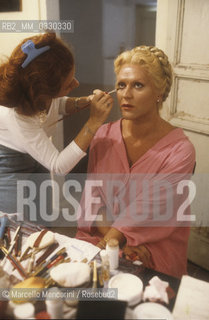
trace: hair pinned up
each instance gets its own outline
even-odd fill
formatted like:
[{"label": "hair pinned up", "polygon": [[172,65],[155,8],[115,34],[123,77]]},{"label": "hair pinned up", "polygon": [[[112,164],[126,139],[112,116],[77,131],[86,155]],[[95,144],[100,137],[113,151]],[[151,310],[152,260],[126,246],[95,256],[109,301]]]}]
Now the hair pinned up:
[{"label": "hair pinned up", "polygon": [[[46,109],[46,101],[57,96],[65,79],[71,71],[74,65],[74,60],[73,55],[69,47],[59,38],[52,32],[48,32],[43,34],[38,35],[25,39],[16,47],[7,61],[0,66],[0,104],[8,107],[15,108],[20,114],[32,116]],[[27,58],[27,54],[24,53],[21,48],[28,41],[32,41],[36,50],[46,46],[50,46],[50,49],[32,59],[26,68],[22,68],[22,65]]]},{"label": "hair pinned up", "polygon": [[32,40],[27,40],[21,47],[22,51],[26,54],[27,54],[27,56],[25,60],[21,66],[24,68],[28,66],[28,64],[41,54],[49,50],[50,48],[49,46],[45,46],[38,49],[36,49],[35,45]]},{"label": "hair pinned up", "polygon": [[114,64],[115,68],[115,72],[117,75],[124,64],[136,64],[143,66],[148,72],[151,77],[156,88],[162,96],[162,101],[165,101],[170,91],[172,83],[172,68],[169,62],[166,54],[161,50],[156,47],[152,46],[139,46],[131,50],[122,53],[116,58]]}]

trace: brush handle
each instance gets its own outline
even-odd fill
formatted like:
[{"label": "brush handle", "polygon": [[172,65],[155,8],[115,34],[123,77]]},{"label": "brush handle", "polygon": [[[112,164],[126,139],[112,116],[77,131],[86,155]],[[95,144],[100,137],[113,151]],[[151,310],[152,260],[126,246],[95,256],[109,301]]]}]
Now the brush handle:
[{"label": "brush handle", "polygon": [[1,225],[0,228],[0,239],[3,239],[5,228],[7,224],[8,218],[5,216],[3,216],[0,220]]}]

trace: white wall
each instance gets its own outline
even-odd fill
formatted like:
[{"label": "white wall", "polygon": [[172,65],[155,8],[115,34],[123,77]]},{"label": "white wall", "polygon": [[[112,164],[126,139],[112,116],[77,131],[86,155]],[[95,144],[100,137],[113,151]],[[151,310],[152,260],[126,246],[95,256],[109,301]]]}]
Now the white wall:
[{"label": "white wall", "polygon": [[[0,12],[0,21],[9,20],[36,20],[59,19],[59,4],[58,0],[22,0],[22,11],[14,12]],[[1,42],[0,51],[0,55],[9,55],[17,44],[23,39],[30,36],[34,35],[34,33],[22,32],[21,33],[15,32],[0,32],[0,44]]]},{"label": "white wall", "polygon": [[[0,20],[35,20],[40,18],[40,12],[39,1],[35,0],[22,0],[22,11],[14,12],[0,12]],[[31,35],[30,33],[26,33],[6,32],[1,32],[0,35],[0,44],[1,42],[0,51],[0,55],[9,55],[17,44],[23,39]]]}]

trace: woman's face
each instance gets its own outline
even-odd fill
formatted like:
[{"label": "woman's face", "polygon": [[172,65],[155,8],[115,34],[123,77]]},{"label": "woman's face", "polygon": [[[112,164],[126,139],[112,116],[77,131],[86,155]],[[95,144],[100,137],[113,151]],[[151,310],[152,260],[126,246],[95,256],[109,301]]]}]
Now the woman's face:
[{"label": "woman's face", "polygon": [[118,89],[117,96],[121,111],[124,119],[133,120],[141,119],[152,115],[158,114],[157,102],[159,95],[156,90],[150,77],[145,68],[139,65],[131,64],[127,64],[122,67],[117,75],[116,88]]},{"label": "woman's face", "polygon": [[71,71],[68,75],[64,82],[60,91],[61,92],[59,92],[57,97],[61,97],[65,96],[74,89],[78,87],[79,86],[79,82],[78,81],[75,77],[75,67],[73,67]]}]

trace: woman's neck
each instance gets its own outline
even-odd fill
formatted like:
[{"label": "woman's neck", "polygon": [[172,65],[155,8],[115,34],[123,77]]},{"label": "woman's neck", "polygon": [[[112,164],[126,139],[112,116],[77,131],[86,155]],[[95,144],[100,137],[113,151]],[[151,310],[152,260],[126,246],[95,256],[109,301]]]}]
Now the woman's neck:
[{"label": "woman's neck", "polygon": [[158,139],[165,135],[169,132],[174,129],[174,127],[160,117],[160,115],[156,115],[158,116],[153,117],[153,119],[149,119],[147,122],[144,118],[142,121],[136,120],[134,120],[122,119],[122,130],[123,136],[124,138],[128,137],[132,137],[133,140],[140,140],[153,139]]},{"label": "woman's neck", "polygon": [[142,139],[145,138],[150,135],[153,135],[160,126],[162,120],[159,115],[155,115],[157,116],[153,116],[152,119],[144,119],[144,118],[139,120],[139,119],[134,120],[124,119],[122,121],[122,127],[124,134],[126,134],[130,135],[134,138]]}]

